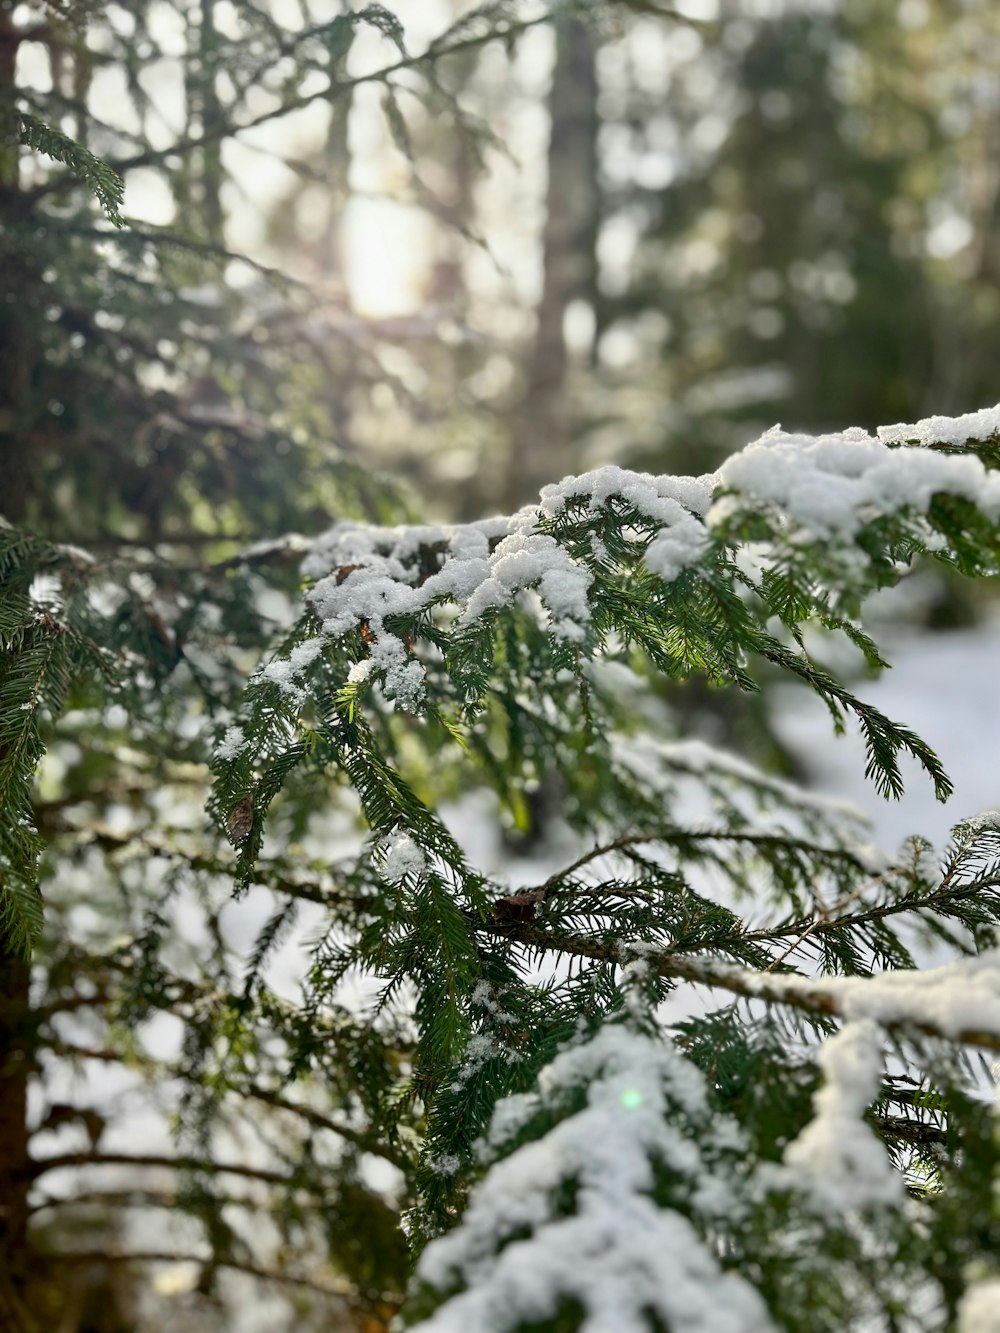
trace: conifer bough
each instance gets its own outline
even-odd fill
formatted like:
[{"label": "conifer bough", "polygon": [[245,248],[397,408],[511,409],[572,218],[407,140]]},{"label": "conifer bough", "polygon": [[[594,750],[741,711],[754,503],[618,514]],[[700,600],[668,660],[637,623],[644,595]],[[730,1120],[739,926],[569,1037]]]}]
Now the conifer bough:
[{"label": "conifer bough", "polygon": [[[979,578],[997,574],[1000,554],[1000,407],[958,418],[809,438],[773,429],[706,478],[654,477],[609,466],[546,488],[537,507],[467,525],[375,528],[342,522],[314,542],[302,565],[309,584],[295,628],[257,672],[216,750],[216,812],[252,811],[238,837],[237,885],[252,884],[269,806],[298,765],[319,764],[352,785],[371,836],[366,854],[339,872],[359,892],[315,954],[312,983],[327,996],[355,967],[381,978],[387,1000],[413,987],[416,1042],[408,1099],[424,1142],[407,1227],[419,1260],[405,1319],[423,1333],[539,1331],[715,1333],[773,1329],[983,1329],[984,1292],[995,1289],[997,1151],[990,1107],[974,1093],[962,1048],[1000,1049],[1000,954],[992,944],[1000,909],[1000,815],[990,811],[959,826],[940,863],[918,837],[894,861],[874,855],[856,818],[707,745],[676,739],[674,714],[655,702],[656,675],[752,691],[776,674],[802,681],[825,701],[838,732],[852,719],[865,737],[868,775],[886,797],[901,794],[900,754],[917,759],[944,800],[951,784],[927,743],[865,702],[820,664],[803,635],[814,628],[845,636],[875,669],[886,664],[857,616],[867,594],[896,582],[919,554]],[[428,768],[487,786],[515,817],[532,783],[554,780],[583,852],[565,870],[514,894],[470,865],[435,804]],[[913,952],[933,940],[963,956],[944,967],[921,971]],[[687,825],[675,815],[695,794],[706,816]]]},{"label": "conifer bough", "polygon": [[[370,527],[344,521],[312,542],[289,537],[306,583],[295,617],[235,700],[189,724],[189,745],[213,743],[215,842],[172,827],[118,836],[113,829],[34,801],[31,777],[55,718],[93,677],[151,699],[180,656],[145,657],[176,629],[143,617],[131,584],[79,552],[0,527],[3,650],[0,774],[4,931],[24,951],[40,930],[36,867],[48,836],[65,857],[89,848],[167,866],[168,883],[234,870],[237,898],[253,886],[276,899],[235,987],[225,969],[205,985],[166,966],[170,894],[136,935],[80,967],[101,994],[126,993],[114,1013],[181,1015],[198,1058],[186,1072],[181,1170],[194,1171],[213,1264],[341,1291],[358,1311],[401,1306],[403,1235],[414,1269],[400,1321],[425,1333],[748,1333],[752,1330],[990,1330],[1000,1251],[994,1114],[975,1060],[1000,1048],[1000,814],[967,818],[940,855],[918,836],[893,857],[872,849],[861,817],[689,735],[662,684],[697,677],[747,693],[798,680],[825,701],[836,729],[860,728],[870,777],[887,797],[901,793],[900,755],[914,757],[944,800],[951,785],[931,747],[822,665],[824,636],[845,637],[873,670],[886,664],[858,617],[866,595],[897,582],[920,555],[976,578],[996,575],[1000,561],[1000,407],[958,418],[810,438],[771,431],[705,478],[654,477],[609,466],[546,488],[537,507],[461,526]],[[239,1249],[216,1222],[225,1200],[202,1167],[235,1096],[299,1119],[305,1137],[283,1139],[277,1163],[246,1169],[301,1220],[311,1207],[327,1229],[338,1282]],[[561,829],[535,882],[502,883],[471,862],[450,802],[478,787],[514,826],[526,827],[537,788],[558,802]],[[361,850],[320,871],[295,856],[294,831],[337,808],[356,811],[366,832]],[[299,1004],[273,989],[270,963],[302,902],[324,912]],[[359,1185],[356,1153],[378,1156],[395,1172],[403,1223]],[[245,597],[233,558],[195,575],[195,605]],[[169,1160],[98,1151],[80,1165],[133,1161],[135,1171]],[[380,987],[373,1009],[348,999],[358,973]],[[344,1147],[322,1163],[311,1141],[322,1132]],[[362,1203],[374,1255],[357,1251]],[[255,580],[279,576],[250,550]],[[66,1162],[37,1159],[33,1181]]]}]

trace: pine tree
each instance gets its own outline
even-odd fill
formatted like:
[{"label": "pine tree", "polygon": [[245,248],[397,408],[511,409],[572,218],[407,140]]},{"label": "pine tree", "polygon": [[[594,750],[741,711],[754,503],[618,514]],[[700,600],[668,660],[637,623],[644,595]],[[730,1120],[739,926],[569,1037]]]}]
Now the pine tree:
[{"label": "pine tree", "polygon": [[[487,7],[419,55],[408,53],[399,21],[381,5],[276,20],[257,6],[130,5],[44,0],[33,7],[0,3],[0,474],[5,523],[0,529],[0,972],[0,1324],[9,1329],[129,1327],[138,1316],[159,1329],[170,1313],[145,1276],[146,1266],[192,1256],[195,1288],[174,1305],[214,1325],[239,1297],[226,1282],[242,1273],[267,1291],[292,1290],[299,1324],[335,1313],[345,1327],[383,1319],[403,1286],[405,1255],[390,1191],[374,1188],[361,1163],[377,1154],[393,1173],[407,1154],[356,1126],[360,1105],[384,1104],[399,1061],[358,1032],[366,1066],[344,1081],[332,1045],[305,1055],[306,1029],[335,1043],[348,1014],[313,1021],[271,996],[267,1029],[238,1022],[257,985],[225,933],[228,861],[203,828],[209,735],[235,705],[250,661],[263,650],[298,586],[299,531],[316,532],[336,514],[399,520],[409,512],[399,486],[355,458],[330,406],[387,383],[371,347],[352,348],[310,286],[229,246],[226,147],[244,130],[317,106],[343,134],[355,88],[406,79],[410,95],[431,100],[441,130],[462,114],[437,85],[436,62],[533,27],[503,3]],[[126,198],[142,173],[161,187],[173,221],[156,227],[129,214]],[[286,1029],[303,1077],[301,1101],[283,1096],[285,1077],[268,1064]],[[243,1063],[238,1087],[210,1068],[223,1009],[234,1022],[222,1045]],[[138,1142],[123,1130],[107,1088],[120,1087],[153,1128]],[[181,63],[183,97],[164,122],[157,76]],[[371,35],[376,59],[357,77],[345,68],[356,37]],[[257,945],[262,960],[292,925],[286,904]],[[303,869],[279,854],[267,876],[295,887]],[[293,842],[304,833],[315,800],[307,794],[294,818]],[[264,1212],[276,1230],[262,1250],[251,1239]],[[184,1032],[166,1051],[151,1032]]]},{"label": "pine tree", "polygon": [[[172,1314],[239,1325],[251,1299],[230,1276],[292,1291],[294,1327],[385,1328],[393,1317],[426,1330],[975,1329],[997,1292],[996,1139],[975,1058],[1000,1049],[1000,819],[991,811],[961,823],[941,856],[917,836],[895,858],[877,855],[851,814],[702,741],[661,698],[664,680],[747,694],[793,679],[825,701],[835,730],[860,728],[876,788],[898,797],[901,754],[914,757],[943,799],[951,785],[932,749],[823,664],[824,643],[846,638],[874,671],[886,663],[860,619],[865,597],[898,581],[918,558],[978,579],[997,574],[1000,555],[1000,410],[814,438],[771,431],[705,477],[656,476],[608,467],[554,484],[519,513],[452,526],[419,521],[309,426],[308,301],[280,281],[282,341],[248,323],[255,308],[223,281],[221,117],[244,110],[218,104],[220,45],[237,73],[259,40],[282,52],[287,35],[264,22],[228,47],[209,3],[192,10],[191,123],[175,188],[197,225],[167,237],[118,230],[113,170],[168,154],[146,142],[114,155],[87,147],[87,104],[59,85],[78,124],[26,110],[3,144],[47,152],[68,169],[25,188],[4,159],[5,242],[26,262],[6,270],[4,347],[16,355],[0,422],[11,457],[8,524],[0,527],[0,887],[2,903],[0,1317],[13,1330],[106,1323],[164,1328]],[[544,781],[565,823],[559,867],[516,889],[479,868],[455,825],[454,798],[477,791],[515,829]],[[124,1140],[91,1099],[62,1096],[65,1069],[112,1071],[145,1110],[147,1141]],[[392,16],[373,5],[292,40],[297,75],[334,70],[360,23],[402,40]],[[478,10],[430,53],[516,34],[512,8]],[[184,1258],[195,1270],[191,1289],[172,1310],[140,1274]],[[290,985],[285,945],[298,926],[310,936],[309,974]],[[51,5],[59,43],[87,76],[79,32]],[[50,199],[86,199],[74,224]],[[107,321],[101,299],[113,289],[125,318]],[[922,970],[928,942],[955,961]],[[51,318],[26,298],[52,289]],[[29,1080],[43,1113],[27,1120]],[[122,47],[150,39],[141,20]],[[172,283],[180,307],[157,310]],[[317,533],[324,507],[341,518]]]},{"label": "pine tree", "polygon": [[[856,618],[866,594],[895,582],[918,552],[980,577],[997,571],[997,410],[815,439],[772,431],[705,478],[650,477],[610,467],[545,488],[539,506],[469,526],[376,528],[341,523],[316,543],[302,566],[310,584],[298,622],[250,681],[240,713],[217,749],[214,811],[237,850],[236,885],[250,886],[271,810],[298,769],[317,769],[352,787],[371,841],[337,876],[345,894],[315,952],[311,984],[317,1009],[358,969],[383,983],[374,1014],[408,1013],[414,1035],[406,1075],[394,1091],[393,1132],[419,1145],[407,1231],[419,1259],[411,1318],[432,1330],[945,1327],[995,1242],[992,1115],[968,1081],[961,1050],[1000,1047],[996,927],[999,816],[992,812],[959,826],[941,864],[918,837],[898,861],[874,859],[844,816],[733,758],[628,719],[653,677],[704,674],[721,687],[754,690],[761,666],[804,682],[826,702],[838,730],[852,717],[866,740],[869,776],[887,797],[901,794],[900,753],[916,757],[943,799],[951,786],[931,749],[909,729],[874,710],[821,665],[805,640],[807,627],[845,636],[876,666],[883,658]],[[569,867],[513,894],[471,866],[435,807],[430,767],[466,786],[480,781],[512,810],[545,765],[558,771],[566,819],[585,847]],[[721,992],[721,1007],[670,1023],[656,1009],[686,983]],[[948,943],[958,961],[922,973],[913,954],[921,938]],[[701,822],[673,815],[694,788],[711,815]],[[623,1011],[623,976],[638,988]],[[482,1161],[493,1164],[467,1202]],[[429,1290],[443,1302],[425,1321]],[[556,960],[540,980],[531,962]]]}]

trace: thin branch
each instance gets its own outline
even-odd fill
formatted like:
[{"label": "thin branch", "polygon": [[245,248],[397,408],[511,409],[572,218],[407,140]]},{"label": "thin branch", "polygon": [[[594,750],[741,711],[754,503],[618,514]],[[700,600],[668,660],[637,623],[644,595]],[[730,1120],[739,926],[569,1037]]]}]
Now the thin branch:
[{"label": "thin branch", "polygon": [[229,1255],[222,1257],[163,1251],[141,1251],[118,1253],[101,1250],[83,1251],[60,1251],[58,1258],[60,1263],[78,1265],[116,1263],[123,1264],[156,1263],[208,1265],[240,1272],[262,1280],[304,1288],[329,1297],[339,1298],[354,1306],[362,1305],[357,1292],[347,1283],[322,1282],[304,1275],[278,1271]]},{"label": "thin branch", "polygon": [[[775,1004],[784,1004],[819,1017],[847,1020],[868,1016],[889,1031],[916,1032],[926,1036],[1000,1052],[1000,1032],[972,1027],[945,1025],[930,1015],[904,1014],[886,1003],[883,989],[881,1005],[877,993],[879,978],[841,977],[818,982],[799,975],[763,973],[718,960],[668,952],[643,952],[639,956],[658,976],[724,989],[734,994]],[[501,925],[488,921],[476,924],[479,931],[515,941],[538,952],[552,951],[618,965],[629,958],[620,945],[575,936],[553,935],[532,924]],[[888,977],[902,977],[904,972],[887,973]],[[873,988],[866,997],[865,988]]]},{"label": "thin branch", "polygon": [[670,843],[676,841],[693,842],[727,841],[762,847],[784,847],[819,857],[842,860],[863,871],[867,868],[860,856],[846,849],[819,846],[808,840],[780,834],[766,834],[737,830],[667,828],[652,832],[625,835],[607,843],[594,847],[568,866],[550,876],[541,887],[547,890],[588,863],[600,857],[635,846],[655,842]]},{"label": "thin branch", "polygon": [[[802,918],[776,926],[715,938],[703,947],[717,948],[730,941],[762,943],[798,936],[791,948],[775,962],[780,962],[808,937],[840,929],[850,929],[895,915],[935,908],[945,903],[973,897],[985,890],[1000,888],[1000,877],[984,877],[956,887],[952,871],[931,891],[920,897],[910,895],[848,915],[834,915],[844,906],[857,899],[859,893],[847,895],[825,916]],[[541,886],[542,891],[550,889],[590,862],[602,856],[647,843],[726,841],[761,847],[785,847],[819,858],[842,861],[863,872],[868,868],[861,857],[847,849],[818,846],[807,840],[783,835],[709,829],[689,830],[670,828],[656,832],[627,835],[591,849],[568,866],[550,876]],[[881,874],[875,882],[883,882],[894,873],[905,873],[904,868],[894,866]]]},{"label": "thin branch", "polygon": [[[36,806],[41,821],[49,831],[76,835],[75,847],[93,846],[110,853],[127,849],[180,862],[193,872],[231,877],[234,868],[231,862],[209,854],[187,850],[169,842],[138,833],[120,834],[102,823],[78,824],[55,815],[50,817],[48,811],[58,811],[59,805],[71,806],[98,799],[107,798],[107,792],[95,794],[90,793]],[[293,879],[264,862],[258,862],[254,882],[275,892],[313,902],[332,908],[355,902],[356,896],[311,882]],[[148,790],[157,784],[150,782],[135,782],[127,790],[137,792]]]},{"label": "thin branch", "polygon": [[233,1089],[241,1094],[295,1115],[317,1128],[327,1130],[353,1143],[364,1151],[381,1157],[405,1172],[412,1168],[412,1163],[403,1152],[383,1142],[364,1130],[350,1127],[310,1107],[289,1101],[279,1094],[251,1083],[242,1089]]},{"label": "thin branch", "polygon": [[947,1130],[940,1125],[896,1115],[878,1115],[873,1118],[873,1123],[878,1132],[891,1139],[914,1143],[944,1145],[948,1140]]},{"label": "thin branch", "polygon": [[321,1187],[321,1183],[304,1175],[291,1175],[266,1168],[255,1168],[243,1163],[229,1162],[216,1162],[184,1155],[174,1156],[167,1154],[137,1154],[81,1151],[61,1154],[34,1160],[23,1174],[27,1179],[35,1180],[54,1170],[77,1167],[100,1166],[124,1166],[140,1168],[199,1171],[208,1174],[229,1174],[291,1189],[299,1188],[314,1192]]},{"label": "thin branch", "polygon": [[[1000,877],[985,877],[956,888],[949,886],[944,891],[940,886],[932,892],[921,898],[908,896],[889,903],[877,905],[847,916],[817,918],[810,924],[803,920],[772,928],[764,928],[728,938],[758,942],[790,935],[800,931],[804,932],[808,924],[808,935],[818,934],[836,929],[848,929],[887,917],[907,912],[916,912],[965,898],[973,897],[984,890],[1000,888]],[[725,939],[712,941],[712,948],[725,943]]]},{"label": "thin branch", "polygon": [[[134,1207],[175,1209],[183,1207],[182,1197],[176,1190],[168,1189],[135,1188],[123,1190],[87,1190],[64,1196],[45,1196],[31,1203],[28,1210],[31,1215],[47,1210],[67,1207],[97,1205],[108,1208],[127,1208]],[[249,1196],[231,1195],[221,1196],[213,1193],[212,1201],[221,1205],[254,1210],[268,1210],[268,1205],[261,1200]]]},{"label": "thin branch", "polygon": [[[346,96],[359,86],[371,83],[387,82],[394,74],[434,63],[441,58],[466,52],[497,40],[507,40],[552,20],[549,11],[535,18],[506,23],[502,31],[493,31],[456,41],[445,47],[431,46],[419,55],[407,56],[366,74],[333,81],[322,91],[292,97],[238,125],[221,122],[196,135],[182,136],[163,149],[146,149],[128,157],[109,160],[108,165],[120,175],[130,170],[159,163],[175,155],[197,149],[215,141],[240,134],[322,101],[332,102]],[[27,193],[34,199],[74,182],[68,172],[53,177]]]}]

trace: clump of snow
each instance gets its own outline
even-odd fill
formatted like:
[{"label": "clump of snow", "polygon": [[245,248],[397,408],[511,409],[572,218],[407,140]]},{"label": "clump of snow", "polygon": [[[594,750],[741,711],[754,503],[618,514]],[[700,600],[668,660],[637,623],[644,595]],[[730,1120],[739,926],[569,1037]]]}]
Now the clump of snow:
[{"label": "clump of snow", "polygon": [[898,1204],[903,1196],[902,1179],[892,1167],[884,1147],[862,1117],[878,1094],[883,1074],[882,1033],[871,1019],[851,1022],[822,1045],[818,1059],[826,1081],[814,1097],[815,1118],[787,1148],[784,1159],[797,1184],[803,1184],[820,1209],[844,1212],[881,1204]]},{"label": "clump of snow", "polygon": [[519,1134],[538,1112],[542,1104],[537,1094],[533,1093],[511,1094],[497,1103],[492,1114],[488,1135],[479,1145],[481,1157],[486,1160],[502,1149]]},{"label": "clump of snow", "polygon": [[[654,476],[609,465],[544,488],[539,503],[510,515],[457,526],[420,525],[378,528],[342,522],[315,540],[301,568],[315,583],[307,599],[322,623],[322,636],[337,638],[361,626],[369,657],[351,668],[349,680],[359,685],[378,672],[389,696],[411,711],[420,708],[425,674],[411,644],[385,624],[391,616],[414,617],[443,602],[455,608],[450,623],[462,629],[492,610],[510,607],[524,592],[535,591],[555,636],[582,643],[591,619],[589,596],[597,568],[609,558],[601,532],[588,532],[572,553],[546,526],[574,520],[580,512],[636,522],[645,567],[667,583],[710,558],[715,534],[741,513],[776,510],[782,543],[852,537],[873,518],[902,511],[924,515],[935,493],[963,496],[989,516],[1000,517],[1000,479],[972,455],[949,456],[926,445],[995,434],[1000,408],[955,419],[932,418],[913,427],[888,427],[879,440],[859,428],[816,437],[785,433],[776,427],[726,461],[719,472],[699,477]],[[305,643],[288,658],[272,661],[262,674],[294,697],[309,648]],[[920,446],[889,447],[895,432],[916,432]],[[769,543],[754,543],[754,562],[766,567]],[[863,565],[868,557],[852,546],[838,558]],[[932,546],[941,539],[927,523],[921,539]]]},{"label": "clump of snow", "polygon": [[387,840],[384,850],[383,877],[391,884],[399,884],[406,875],[417,879],[428,869],[425,855],[409,834],[401,830],[396,830]]},{"label": "clump of snow", "polygon": [[374,659],[369,657],[353,664],[349,670],[348,675],[348,682],[352,684],[359,684],[365,682],[376,668],[376,663]]},{"label": "clump of snow", "polygon": [[581,641],[590,615],[587,590],[593,578],[588,568],[575,561],[551,536],[516,530],[501,541],[490,558],[487,577],[480,582],[466,602],[462,623],[471,623],[490,608],[509,606],[517,592],[536,585],[543,602],[554,616],[553,631],[561,637]]},{"label": "clump of snow", "polygon": [[510,1023],[515,1021],[512,1015],[503,1010],[501,999],[496,995],[492,986],[484,979],[480,979],[474,988],[471,997],[471,1003],[475,1006],[483,1009],[501,1023]]},{"label": "clump of snow", "polygon": [[444,1154],[429,1160],[429,1166],[434,1173],[445,1177],[455,1176],[461,1166],[461,1160],[454,1154]]},{"label": "clump of snow", "polygon": [[816,1003],[827,1011],[838,1013],[848,1020],[870,1019],[884,1028],[911,1027],[962,1042],[990,1038],[984,1044],[993,1046],[1000,1037],[1000,949],[995,948],[935,968],[891,971],[870,976],[840,976],[814,980],[796,975],[765,973],[718,962],[704,965],[705,984],[725,986],[745,995],[758,995],[773,1002]]},{"label": "clump of snow", "polygon": [[314,637],[297,645],[291,652],[287,658],[277,657],[267,664],[261,673],[262,679],[273,682],[286,694],[294,698],[301,698],[303,689],[299,683],[300,676],[322,651],[324,640],[319,637]]},{"label": "clump of snow", "polygon": [[469,1039],[466,1045],[463,1061],[451,1086],[453,1091],[460,1091],[464,1084],[478,1072],[488,1061],[500,1057],[504,1052],[492,1036],[487,1033],[475,1033]]},{"label": "clump of snow", "polygon": [[869,978],[835,978],[828,982],[842,1000],[843,1012],[850,1017],[870,1017],[884,1026],[908,1024],[932,1028],[951,1038],[960,1039],[964,1033],[990,1032],[1000,1036],[1000,951],[995,949],[933,969],[889,972]]},{"label": "clump of snow", "polygon": [[640,474],[609,465],[599,469],[542,489],[540,510],[551,517],[562,512],[568,501],[584,499],[592,512],[617,499],[662,528],[651,540],[644,554],[644,564],[667,582],[673,581],[685,570],[700,562],[711,545],[711,539],[701,520],[711,504],[716,477],[714,473],[699,477]]},{"label": "clump of snow", "polygon": [[419,706],[423,696],[424,668],[421,663],[413,659],[408,648],[399,637],[385,631],[379,620],[373,617],[372,630],[375,639],[370,646],[371,671],[382,669],[388,690],[401,706],[414,712]]},{"label": "clump of snow", "polygon": [[215,758],[225,761],[231,761],[236,759],[246,750],[248,743],[244,735],[242,728],[236,725],[230,725],[216,747],[215,752]]},{"label": "clump of snow", "polygon": [[733,514],[761,504],[775,506],[797,528],[814,538],[851,537],[871,518],[908,509],[925,513],[934,494],[943,492],[966,498],[990,516],[1000,516],[1000,477],[988,472],[978,458],[949,456],[921,447],[893,448],[856,427],[839,434],[814,437],[786,433],[776,426],[723,464],[717,475],[727,495],[715,503],[707,516],[710,528],[728,520]]},{"label": "clump of snow", "polygon": [[914,424],[897,424],[879,427],[877,433],[880,440],[888,444],[910,443],[928,446],[935,444],[958,446],[974,441],[985,441],[1000,436],[1000,404],[955,417],[933,416],[921,420]]},{"label": "clump of snow", "polygon": [[957,1333],[1000,1333],[1000,1278],[993,1277],[975,1282],[968,1287],[961,1300],[958,1313]]},{"label": "clump of snow", "polygon": [[595,511],[605,506],[612,499],[620,500],[646,517],[667,524],[675,521],[681,507],[703,517],[712,502],[717,477],[714,473],[696,477],[689,476],[653,475],[629,471],[614,465],[605,466],[579,476],[566,477],[560,483],[548,485],[542,488],[540,510],[551,516],[561,513],[569,500],[585,500],[589,509]]},{"label": "clump of snow", "polygon": [[[650,1313],[675,1333],[763,1333],[773,1327],[761,1297],[739,1276],[725,1272],[688,1217],[707,1202],[720,1211],[738,1206],[726,1173],[705,1161],[690,1129],[690,1119],[709,1116],[703,1076],[668,1043],[653,1040],[617,1024],[609,1024],[590,1041],[561,1053],[540,1075],[538,1096],[521,1096],[499,1104],[487,1139],[493,1150],[509,1142],[540,1105],[565,1102],[569,1093],[586,1086],[587,1107],[494,1165],[476,1191],[459,1226],[423,1251],[417,1277],[433,1286],[446,1287],[459,1280],[468,1285],[417,1326],[421,1333],[504,1333],[520,1324],[551,1318],[567,1297],[582,1304],[584,1333],[646,1333]],[[656,1162],[670,1173],[681,1211],[657,1205],[651,1197]],[[554,1215],[553,1202],[570,1182],[576,1186],[574,1211],[570,1216]],[[509,1239],[526,1228],[532,1233],[524,1240]]]},{"label": "clump of snow", "polygon": [[373,529],[341,524],[320,539],[302,571],[320,579],[307,597],[328,636],[341,636],[359,624],[365,627],[371,665],[353,667],[350,680],[361,683],[376,669],[382,672],[388,693],[407,709],[419,708],[423,690],[424,669],[405,642],[385,626],[387,616],[412,616],[436,602],[448,600],[458,608],[460,625],[471,624],[490,608],[510,606],[519,592],[536,587],[556,636],[581,640],[590,617],[587,590],[593,577],[587,566],[571,557],[551,536],[536,532],[535,511],[525,510],[508,519],[493,519],[464,526]]},{"label": "clump of snow", "polygon": [[701,561],[711,547],[711,538],[701,523],[682,510],[681,517],[666,529],[656,534],[649,543],[644,555],[644,562],[647,568],[666,582],[673,582],[687,569],[695,566]]}]

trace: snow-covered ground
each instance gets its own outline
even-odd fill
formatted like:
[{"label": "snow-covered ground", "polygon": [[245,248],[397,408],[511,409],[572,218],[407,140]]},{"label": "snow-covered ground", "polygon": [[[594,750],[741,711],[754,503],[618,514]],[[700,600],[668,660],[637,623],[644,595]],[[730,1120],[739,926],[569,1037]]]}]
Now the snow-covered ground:
[{"label": "snow-covered ground", "polygon": [[840,738],[833,736],[826,707],[806,690],[788,686],[773,716],[781,736],[807,766],[817,790],[854,801],[873,822],[873,841],[891,853],[907,835],[919,834],[941,848],[954,824],[983,810],[1000,807],[1000,613],[967,630],[933,633],[882,627],[875,635],[893,668],[876,680],[858,682],[855,692],[895,720],[911,727],[936,750],[954,784],[954,793],[945,805],[936,801],[931,784],[913,760],[902,759],[907,791],[901,801],[885,801],[865,778],[864,744],[856,732]]}]

